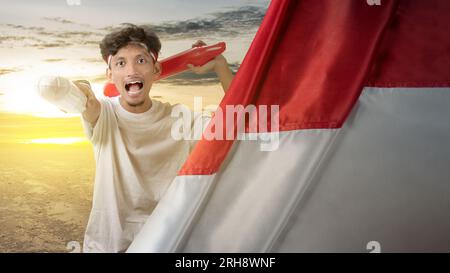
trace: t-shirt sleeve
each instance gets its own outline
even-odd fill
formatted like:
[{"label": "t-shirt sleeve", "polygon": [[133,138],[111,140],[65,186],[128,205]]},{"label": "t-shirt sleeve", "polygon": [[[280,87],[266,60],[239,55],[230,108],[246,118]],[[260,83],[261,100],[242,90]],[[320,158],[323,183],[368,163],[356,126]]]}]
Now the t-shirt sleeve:
[{"label": "t-shirt sleeve", "polygon": [[87,121],[81,116],[82,123],[85,135],[93,144],[98,144],[103,142],[106,136],[107,129],[108,125],[107,106],[105,101],[103,100],[99,100],[101,108],[100,109],[100,114],[95,126],[92,126],[90,122]]}]

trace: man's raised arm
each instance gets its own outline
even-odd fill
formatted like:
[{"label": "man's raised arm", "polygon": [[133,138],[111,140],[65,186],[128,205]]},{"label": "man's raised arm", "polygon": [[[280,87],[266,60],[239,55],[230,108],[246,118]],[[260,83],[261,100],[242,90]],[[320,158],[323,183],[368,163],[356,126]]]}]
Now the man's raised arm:
[{"label": "man's raised arm", "polygon": [[83,80],[79,80],[77,81],[73,81],[73,82],[85,95],[87,99],[86,104],[86,109],[82,114],[83,118],[87,121],[94,127],[99,117],[101,109],[101,107],[100,103],[95,96],[90,86],[89,82]]},{"label": "man's raised arm", "polygon": [[[216,73],[224,91],[226,93],[228,90],[234,77],[226,59],[223,55],[219,55],[211,61],[202,66],[195,66],[189,63],[188,66],[194,73],[199,74],[203,74],[208,72],[212,70]],[[202,46],[206,46],[206,43],[201,40],[199,40],[191,46],[193,47]]]}]

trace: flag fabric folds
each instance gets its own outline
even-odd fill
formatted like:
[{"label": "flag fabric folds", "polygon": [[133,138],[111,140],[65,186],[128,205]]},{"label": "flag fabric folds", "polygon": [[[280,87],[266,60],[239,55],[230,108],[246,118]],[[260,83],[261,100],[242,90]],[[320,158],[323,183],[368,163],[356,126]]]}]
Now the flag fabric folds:
[{"label": "flag fabric folds", "polygon": [[[184,165],[128,250],[132,252],[256,252],[345,251],[368,252],[374,243],[383,251],[450,251],[450,219],[447,215],[450,207],[450,18],[450,0],[403,0],[395,1],[273,0],[250,48],[230,88],[219,107],[224,113],[229,105],[253,105],[258,109],[275,105],[279,111],[269,113],[268,117],[277,119],[276,125],[254,127],[251,123],[258,123],[266,117],[250,118],[243,134],[251,140],[200,140]],[[207,130],[222,129],[230,132],[229,120],[219,123],[217,114]],[[269,149],[262,149],[269,139]]]}]

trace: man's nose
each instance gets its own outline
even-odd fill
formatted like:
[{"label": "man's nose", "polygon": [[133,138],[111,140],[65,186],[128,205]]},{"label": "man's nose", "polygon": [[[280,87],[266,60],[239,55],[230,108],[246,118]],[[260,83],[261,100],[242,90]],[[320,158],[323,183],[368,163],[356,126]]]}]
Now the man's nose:
[{"label": "man's nose", "polygon": [[126,73],[129,77],[130,76],[137,74],[137,68],[135,63],[131,63],[126,66]]}]

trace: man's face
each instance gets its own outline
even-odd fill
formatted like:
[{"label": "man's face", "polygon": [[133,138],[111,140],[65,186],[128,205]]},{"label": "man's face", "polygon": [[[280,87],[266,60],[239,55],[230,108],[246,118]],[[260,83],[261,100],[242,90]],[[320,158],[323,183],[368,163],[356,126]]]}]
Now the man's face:
[{"label": "man's face", "polygon": [[134,107],[143,105],[148,100],[150,100],[149,93],[153,83],[159,71],[159,63],[154,64],[151,56],[146,49],[139,45],[130,44],[122,48],[111,58],[111,67],[107,72],[109,80],[113,82],[121,95],[121,99],[125,101],[130,106]]}]

